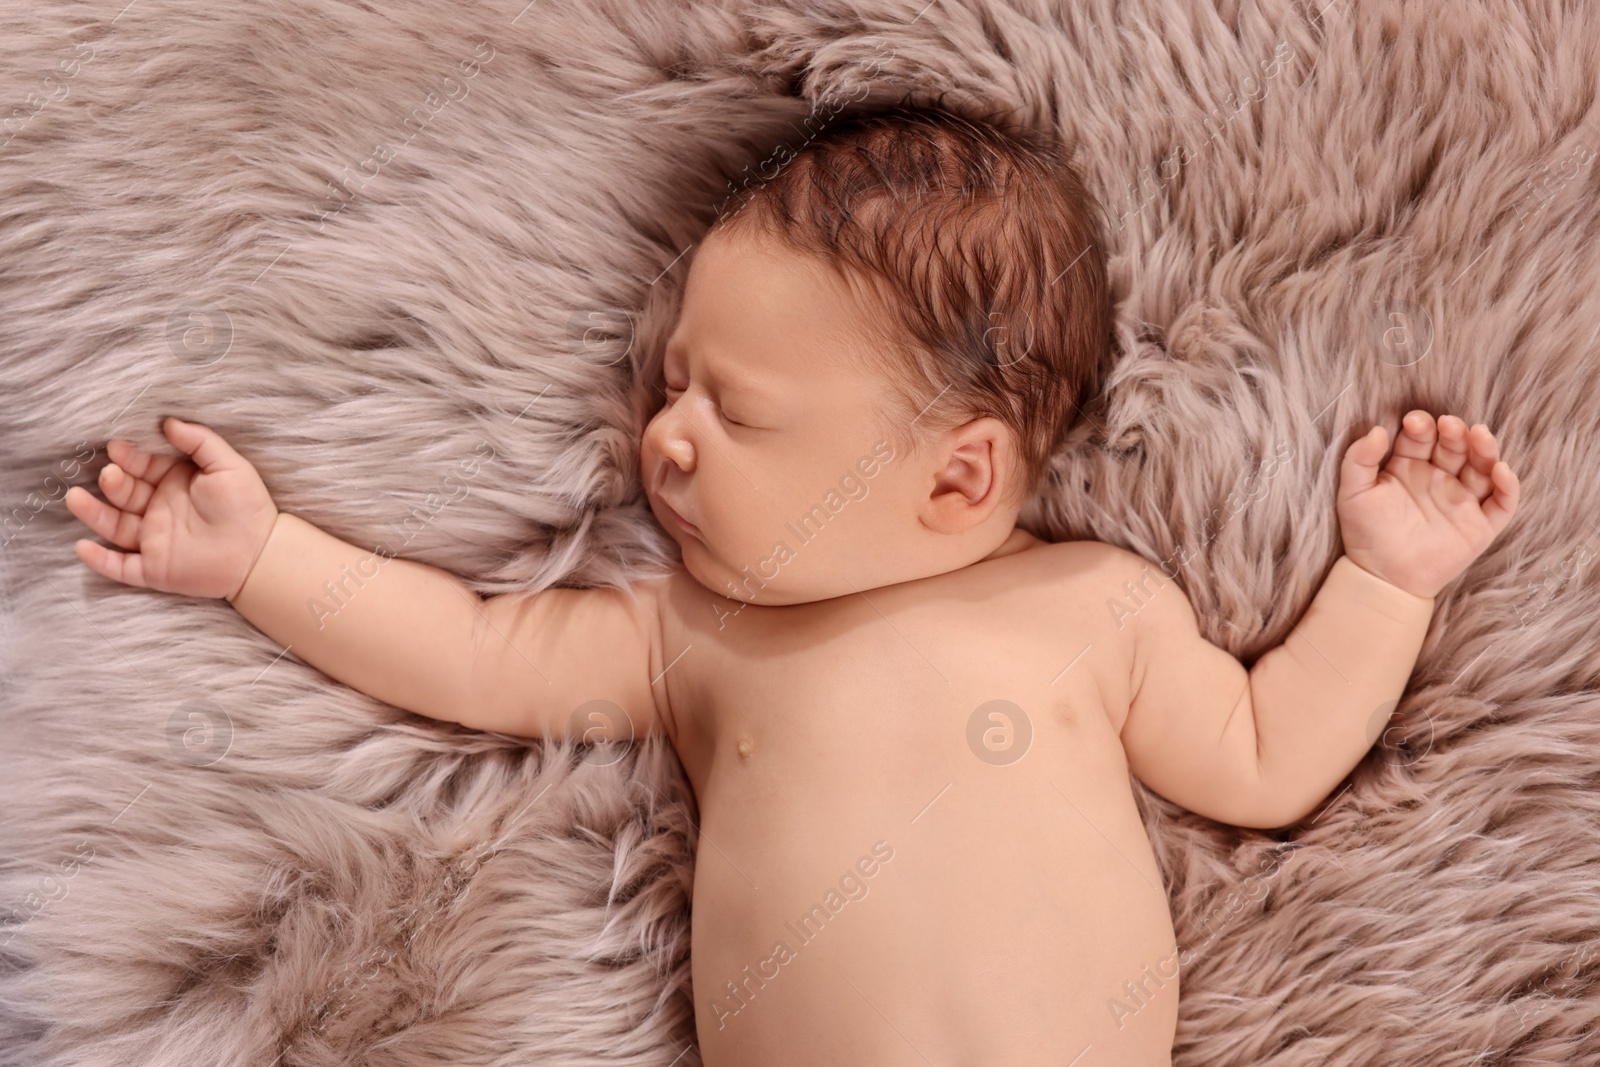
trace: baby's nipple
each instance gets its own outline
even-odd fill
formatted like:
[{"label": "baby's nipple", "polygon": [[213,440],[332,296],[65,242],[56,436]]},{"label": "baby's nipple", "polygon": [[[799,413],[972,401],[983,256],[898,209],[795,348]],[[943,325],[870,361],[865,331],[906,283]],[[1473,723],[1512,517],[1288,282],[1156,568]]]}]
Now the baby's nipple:
[{"label": "baby's nipple", "polygon": [[753,740],[747,735],[741,735],[737,744],[737,751],[741,760],[747,760],[753,750]]}]

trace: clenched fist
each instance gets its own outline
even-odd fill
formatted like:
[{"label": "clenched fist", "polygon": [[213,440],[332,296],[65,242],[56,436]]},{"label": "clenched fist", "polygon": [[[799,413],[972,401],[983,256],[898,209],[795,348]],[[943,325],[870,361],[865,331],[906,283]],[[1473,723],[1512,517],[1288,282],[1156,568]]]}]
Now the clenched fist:
[{"label": "clenched fist", "polygon": [[69,511],[95,533],[129,552],[114,551],[85,538],[74,542],[74,553],[92,570],[128,585],[193,596],[233,598],[241,589],[270,535],[278,512],[257,471],[212,429],[172,417],[163,420],[163,433],[186,457],[152,456],[117,438],[106,443],[113,462],[100,473],[99,484],[109,504],[80,487],[71,487],[64,499]]}]

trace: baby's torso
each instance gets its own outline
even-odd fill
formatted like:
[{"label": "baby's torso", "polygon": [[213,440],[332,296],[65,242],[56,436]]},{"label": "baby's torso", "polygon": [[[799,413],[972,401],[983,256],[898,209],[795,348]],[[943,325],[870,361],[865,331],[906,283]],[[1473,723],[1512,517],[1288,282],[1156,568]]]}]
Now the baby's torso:
[{"label": "baby's torso", "polygon": [[696,792],[700,833],[693,898],[691,966],[699,1046],[707,1067],[781,1067],[785,1065],[1168,1065],[1178,1002],[1168,901],[1131,793],[1125,756],[1116,732],[1129,700],[1127,644],[1081,573],[1092,543],[1042,544],[942,576],[811,604],[780,607],[741,606],[680,573],[662,585],[663,655],[672,739]]}]

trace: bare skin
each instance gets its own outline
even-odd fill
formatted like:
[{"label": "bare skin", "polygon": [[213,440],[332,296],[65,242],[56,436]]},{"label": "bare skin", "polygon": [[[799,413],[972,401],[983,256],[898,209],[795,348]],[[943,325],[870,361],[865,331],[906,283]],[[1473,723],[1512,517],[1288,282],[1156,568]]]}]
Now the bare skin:
[{"label": "bare skin", "polygon": [[1134,803],[1129,775],[1201,815],[1249,827],[1289,826],[1315,808],[1371,746],[1413,668],[1437,596],[1510,521],[1519,487],[1487,427],[1411,411],[1391,454],[1380,426],[1345,449],[1337,506],[1345,549],[1291,636],[1250,669],[1202,638],[1172,562],[1159,565],[1100,542],[1046,543],[1015,527],[1017,459],[1006,427],[983,417],[894,455],[875,428],[881,386],[850,360],[863,315],[848,285],[822,269],[737,241],[708,240],[696,258],[667,360],[667,400],[640,440],[640,466],[653,511],[682,548],[683,571],[621,591],[552,589],[531,597],[481,598],[448,572],[352,546],[273,506],[253,467],[210,428],[170,420],[163,426],[181,456],[155,456],[114,440],[101,503],[82,488],[68,492],[69,509],[123,552],[81,539],[75,550],[89,568],[130,585],[226,598],[253,624],[335,679],[419,714],[519,736],[619,740],[665,734],[694,788],[700,834],[693,898],[692,970],[699,1049],[706,1065],[1170,1064],[1182,960],[1159,871]]},{"label": "bare skin", "polygon": [[[1160,876],[1134,802],[1115,722],[1128,706],[1130,649],[1107,633],[1090,585],[1102,547],[1092,542],[1047,544],[1019,529],[993,557],[951,573],[808,605],[743,608],[682,575],[662,583],[662,654],[691,649],[665,676],[671,736],[699,800],[701,841],[695,876],[692,961],[700,1046],[706,1063],[1065,1064],[1087,1049],[1079,1063],[1167,1063],[1177,1014],[1177,962],[1171,959],[1143,1009],[1114,1019],[1106,1001],[1173,951],[1174,935]],[[994,698],[1011,702],[981,720],[1003,762],[985,763],[969,742],[969,719]],[[1095,650],[1064,671],[1077,652],[1092,643]],[[855,865],[864,857],[876,873],[866,878]]]}]

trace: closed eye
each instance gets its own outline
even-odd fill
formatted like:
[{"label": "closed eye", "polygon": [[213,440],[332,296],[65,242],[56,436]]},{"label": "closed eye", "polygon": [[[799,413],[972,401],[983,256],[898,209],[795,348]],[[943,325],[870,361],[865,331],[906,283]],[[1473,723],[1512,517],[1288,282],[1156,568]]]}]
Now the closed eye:
[{"label": "closed eye", "polygon": [[[733,419],[724,412],[719,404],[717,408],[720,417],[726,422],[731,425],[749,428],[746,424]],[[665,386],[665,391],[669,403],[674,403],[676,398],[672,394],[681,394],[686,391],[669,386]]]}]

